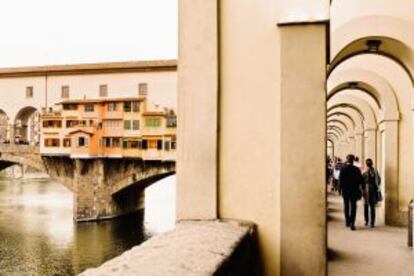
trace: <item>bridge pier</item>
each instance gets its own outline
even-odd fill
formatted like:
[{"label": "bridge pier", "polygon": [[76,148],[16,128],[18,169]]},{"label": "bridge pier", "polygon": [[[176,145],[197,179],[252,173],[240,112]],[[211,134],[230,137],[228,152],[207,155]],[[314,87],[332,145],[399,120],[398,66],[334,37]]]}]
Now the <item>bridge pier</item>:
[{"label": "bridge pier", "polygon": [[112,172],[105,169],[108,167],[108,160],[100,159],[76,159],[74,166],[74,177],[73,181],[74,197],[74,220],[78,222],[108,219],[113,218],[133,212],[144,208],[144,191],[135,191],[135,193],[122,193],[118,195],[112,195],[112,184],[115,176],[110,173]]},{"label": "bridge pier", "polygon": [[0,145],[0,170],[19,163],[23,168],[28,167],[44,172],[74,193],[74,220],[79,222],[114,218],[126,214],[137,211],[144,207],[144,189],[153,183],[165,177],[175,173],[175,161],[145,160],[137,158],[105,158],[73,159],[68,156],[41,156],[37,147],[22,145]]}]

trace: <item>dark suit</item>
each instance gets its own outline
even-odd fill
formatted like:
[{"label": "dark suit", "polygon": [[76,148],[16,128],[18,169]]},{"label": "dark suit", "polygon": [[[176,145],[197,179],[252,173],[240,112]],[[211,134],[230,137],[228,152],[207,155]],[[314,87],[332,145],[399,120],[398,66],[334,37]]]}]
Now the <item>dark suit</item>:
[{"label": "dark suit", "polygon": [[352,165],[348,164],[340,170],[339,183],[344,201],[344,211],[346,223],[347,226],[354,226],[355,222],[357,207],[357,202],[361,197],[361,187],[363,183],[363,178],[360,169]]}]

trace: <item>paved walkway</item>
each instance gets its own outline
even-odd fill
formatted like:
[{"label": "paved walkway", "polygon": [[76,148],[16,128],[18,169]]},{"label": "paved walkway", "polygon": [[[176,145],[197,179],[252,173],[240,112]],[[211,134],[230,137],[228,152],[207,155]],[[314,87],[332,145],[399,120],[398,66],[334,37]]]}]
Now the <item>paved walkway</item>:
[{"label": "paved walkway", "polygon": [[345,227],[342,205],[342,198],[331,193],[328,197],[328,270],[329,276],[368,276],[372,275],[379,276],[388,276],[401,275],[405,276],[414,275],[414,252],[406,246],[407,236],[406,228],[402,228],[385,226],[383,222],[383,213],[382,208],[377,208],[378,226],[374,228],[365,227],[364,225],[362,201],[358,202],[358,212],[356,226],[357,230],[353,231]]}]

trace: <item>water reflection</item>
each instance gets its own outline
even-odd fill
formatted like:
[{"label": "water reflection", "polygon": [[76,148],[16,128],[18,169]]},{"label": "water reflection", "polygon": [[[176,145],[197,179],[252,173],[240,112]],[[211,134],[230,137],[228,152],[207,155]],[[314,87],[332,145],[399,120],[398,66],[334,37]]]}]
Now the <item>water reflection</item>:
[{"label": "water reflection", "polygon": [[49,180],[0,180],[0,275],[73,275],[79,273],[89,267],[94,267],[132,247],[140,243],[154,234],[166,231],[173,227],[175,216],[175,177],[173,176],[160,181],[147,189],[145,196],[146,211],[115,220],[93,223],[74,224],[72,218],[72,194],[61,185]]}]

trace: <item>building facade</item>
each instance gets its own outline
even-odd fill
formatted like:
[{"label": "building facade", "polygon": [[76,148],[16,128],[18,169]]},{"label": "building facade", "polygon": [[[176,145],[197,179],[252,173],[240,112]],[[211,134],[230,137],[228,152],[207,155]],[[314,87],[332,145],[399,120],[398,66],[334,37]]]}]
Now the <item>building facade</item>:
[{"label": "building facade", "polygon": [[65,100],[80,99],[97,99],[135,97],[145,95],[149,103],[176,110],[176,60],[162,60],[160,61],[146,61],[64,65],[33,67],[9,68],[0,69],[0,89],[2,93],[0,97],[0,113],[4,118],[0,124],[0,136],[9,143],[39,144],[39,113],[44,110],[55,109],[57,104]]},{"label": "building facade", "polygon": [[123,98],[108,98],[77,100],[66,100],[60,103],[58,110],[47,110],[41,116],[41,134],[40,153],[45,156],[68,156],[72,158],[140,158],[146,160],[156,160],[171,161],[175,160],[176,138],[176,116],[174,110],[163,108],[158,105],[152,106],[148,103],[146,96],[141,97]]}]

